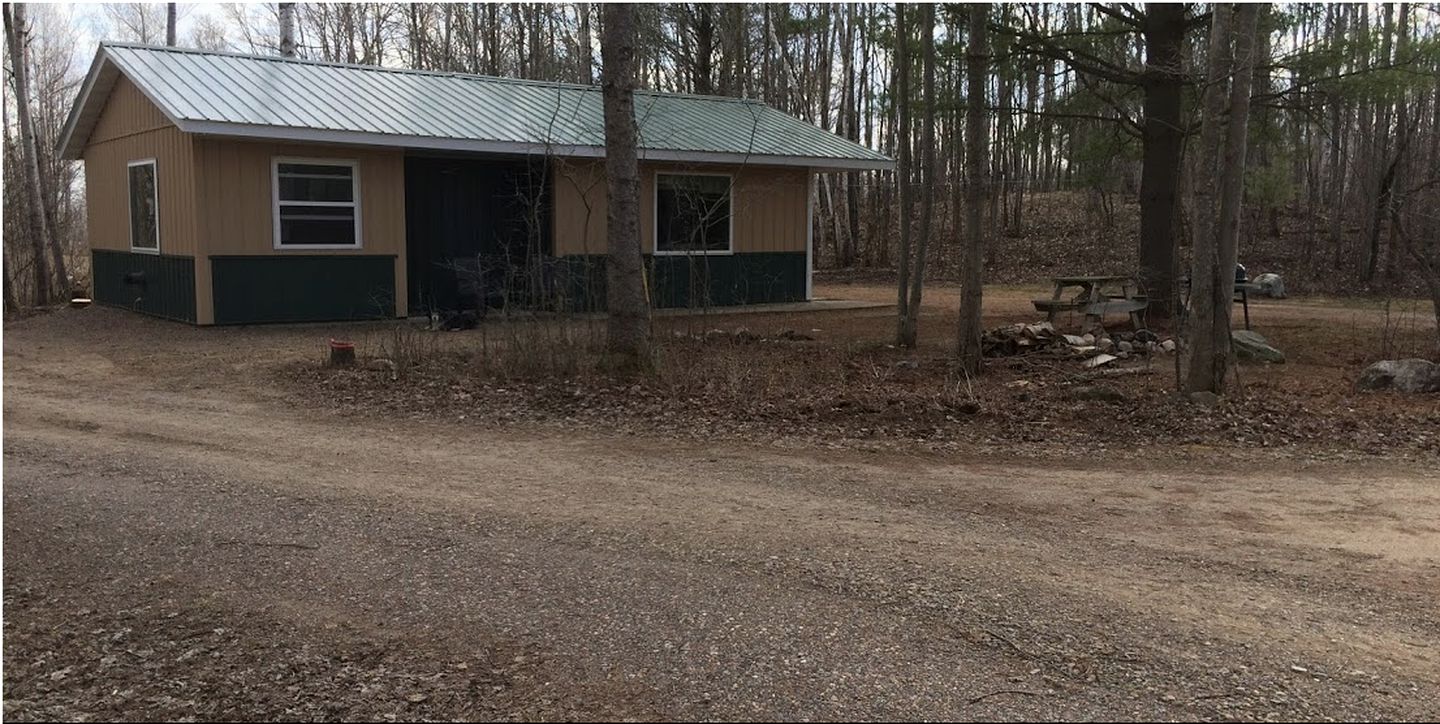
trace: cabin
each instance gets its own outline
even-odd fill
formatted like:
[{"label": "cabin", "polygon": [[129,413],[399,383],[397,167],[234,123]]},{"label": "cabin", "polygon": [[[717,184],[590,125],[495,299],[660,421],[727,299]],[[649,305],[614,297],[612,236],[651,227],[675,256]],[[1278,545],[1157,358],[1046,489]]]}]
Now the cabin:
[{"label": "cabin", "polygon": [[[605,302],[606,194],[602,97],[598,87],[107,42],[99,47],[57,149],[64,158],[83,160],[95,301],[197,325],[374,319],[497,309],[600,310]],[[753,100],[637,91],[635,102],[640,141],[642,241],[648,296],[655,307],[701,307],[809,300],[813,259],[812,210],[816,173],[894,168],[892,159]]]}]

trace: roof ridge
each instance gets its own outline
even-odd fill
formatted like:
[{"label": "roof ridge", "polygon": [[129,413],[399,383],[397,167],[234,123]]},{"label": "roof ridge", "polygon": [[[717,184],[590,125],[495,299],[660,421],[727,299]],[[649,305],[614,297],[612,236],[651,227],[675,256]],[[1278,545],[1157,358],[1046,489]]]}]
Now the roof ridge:
[{"label": "roof ridge", "polygon": [[[255,54],[115,41],[102,41],[99,45],[103,48],[122,48],[157,52],[226,57],[279,63],[309,65],[376,72],[455,78],[467,80],[585,91],[601,92],[601,87],[597,84],[591,85],[554,81],[515,78],[472,73],[406,68],[393,68],[383,66]],[[683,98],[725,103],[741,103],[769,106],[756,99],[660,91],[647,89],[637,89],[635,93],[649,96]]]}]

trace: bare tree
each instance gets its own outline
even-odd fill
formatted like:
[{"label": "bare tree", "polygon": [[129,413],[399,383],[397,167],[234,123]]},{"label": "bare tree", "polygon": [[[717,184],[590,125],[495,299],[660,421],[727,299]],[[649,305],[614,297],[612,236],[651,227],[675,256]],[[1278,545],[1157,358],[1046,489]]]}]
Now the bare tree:
[{"label": "bare tree", "polygon": [[639,213],[638,133],[634,107],[634,91],[636,82],[635,7],[630,4],[618,3],[605,5],[601,41],[608,211],[607,234],[609,249],[607,267],[608,351],[612,366],[621,371],[635,371],[649,365],[649,307],[645,296]]},{"label": "bare tree", "polygon": [[968,6],[967,88],[965,141],[967,146],[966,225],[963,253],[960,310],[958,336],[958,356],[962,368],[972,375],[980,371],[982,326],[981,315],[984,249],[983,212],[985,203],[989,160],[985,110],[989,53],[987,31],[988,5],[976,3]]},{"label": "bare tree", "polygon": [[925,271],[930,239],[932,234],[935,196],[935,125],[936,121],[934,25],[935,21],[935,4],[927,3],[922,6],[922,50],[924,118],[922,128],[921,150],[922,158],[920,171],[923,185],[919,231],[915,246],[915,258],[908,310],[902,335],[902,345],[909,347],[916,347]]},{"label": "bare tree", "polygon": [[29,234],[34,256],[34,274],[36,301],[43,305],[53,300],[51,271],[46,262],[46,253],[51,244],[51,233],[44,209],[38,152],[34,126],[31,115],[32,108],[28,83],[28,60],[24,49],[28,40],[28,29],[25,3],[9,3],[4,6],[4,24],[10,60],[20,134],[20,146],[23,170],[29,189],[25,195]]}]

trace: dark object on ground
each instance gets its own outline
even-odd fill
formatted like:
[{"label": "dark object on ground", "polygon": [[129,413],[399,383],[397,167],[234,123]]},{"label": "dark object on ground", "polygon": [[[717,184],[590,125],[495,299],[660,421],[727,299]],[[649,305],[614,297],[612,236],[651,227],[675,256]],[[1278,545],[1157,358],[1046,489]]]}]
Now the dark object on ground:
[{"label": "dark object on ground", "polygon": [[356,359],[355,346],[353,342],[349,342],[332,339],[329,342],[330,355],[329,359],[331,366],[354,366]]},{"label": "dark object on ground", "polygon": [[1374,363],[1364,370],[1357,381],[1357,388],[1368,390],[1393,389],[1400,392],[1413,393],[1440,392],[1440,365],[1420,358],[1410,358],[1398,360],[1386,360]]},{"label": "dark object on ground", "polygon": [[1237,357],[1242,360],[1282,363],[1286,360],[1283,352],[1274,347],[1261,335],[1250,330],[1237,330],[1232,332],[1232,347]]},{"label": "dark object on ground", "polygon": [[795,330],[786,329],[779,333],[778,339],[789,341],[813,341],[814,337],[807,334],[794,331]]},{"label": "dark object on ground", "polygon": [[476,311],[470,310],[449,313],[445,318],[442,325],[442,329],[453,331],[475,329],[479,324],[479,315]]},{"label": "dark object on ground", "polygon": [[1157,334],[1148,329],[1138,329],[1134,335],[1134,341],[1142,343],[1158,342],[1160,338]]}]

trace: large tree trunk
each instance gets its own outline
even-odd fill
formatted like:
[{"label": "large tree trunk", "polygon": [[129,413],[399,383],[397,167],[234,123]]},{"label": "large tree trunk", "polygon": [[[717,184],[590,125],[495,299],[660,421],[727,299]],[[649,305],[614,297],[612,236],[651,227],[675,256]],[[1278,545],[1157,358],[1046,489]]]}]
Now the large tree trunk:
[{"label": "large tree trunk", "polygon": [[636,36],[635,7],[630,4],[609,4],[604,7],[604,26],[601,40],[603,97],[606,147],[608,260],[607,268],[608,350],[611,365],[620,372],[631,372],[644,368],[649,362],[649,308],[645,292],[640,234],[637,141],[638,134],[633,97],[636,81]]},{"label": "large tree trunk", "polygon": [[925,106],[922,133],[922,147],[921,180],[923,187],[919,233],[915,248],[915,261],[905,326],[902,332],[902,346],[916,347],[928,247],[932,232],[935,195],[935,96],[934,37],[935,4],[927,3],[922,6],[922,32],[923,97]]},{"label": "large tree trunk", "polygon": [[[1205,89],[1198,159],[1195,167],[1194,200],[1191,229],[1192,233],[1191,285],[1189,298],[1191,310],[1188,322],[1188,363],[1187,391],[1213,391],[1212,364],[1217,342],[1212,333],[1216,309],[1211,302],[1219,268],[1215,229],[1220,168],[1219,161],[1222,151],[1226,87],[1232,67],[1231,23],[1234,9],[1229,5],[1218,4],[1212,13]],[[1229,314],[1228,305],[1220,313]]]},{"label": "large tree trunk", "polygon": [[26,5],[22,3],[9,3],[4,6],[4,24],[11,63],[20,137],[21,157],[27,188],[23,194],[33,256],[36,302],[43,305],[53,301],[51,270],[46,260],[47,250],[50,246],[50,230],[44,213],[36,137],[32,121],[28,82],[29,72],[28,63],[24,49],[29,31],[26,19]]},{"label": "large tree trunk", "polygon": [[962,266],[960,311],[958,334],[958,356],[962,368],[973,375],[980,371],[982,323],[981,314],[983,273],[984,233],[981,227],[986,190],[985,186],[989,160],[987,150],[985,103],[985,92],[989,59],[987,28],[988,4],[970,4],[968,8],[967,84],[965,141],[967,149],[966,224]]},{"label": "large tree trunk", "polygon": [[912,151],[910,139],[911,119],[909,88],[910,64],[908,55],[909,35],[906,21],[907,7],[897,2],[894,7],[895,17],[896,52],[895,61],[896,86],[898,164],[896,173],[897,181],[899,238],[898,243],[898,284],[896,345],[908,347],[906,335],[912,311],[908,303],[911,262],[911,197]]},{"label": "large tree trunk", "polygon": [[[1208,299],[1195,298],[1194,306],[1209,304],[1212,311],[1208,343],[1212,351],[1208,360],[1192,354],[1191,390],[1204,389],[1218,394],[1224,391],[1224,383],[1232,354],[1230,338],[1230,315],[1234,293],[1234,279],[1243,196],[1243,186],[1248,134],[1248,121],[1255,54],[1255,37],[1259,6],[1255,4],[1240,4],[1234,11],[1234,57],[1224,152],[1220,167],[1218,227],[1215,242],[1215,263],[1210,271],[1210,295]],[[1208,382],[1208,386],[1201,387],[1200,382]]]},{"label": "large tree trunk", "polygon": [[1175,232],[1178,189],[1183,151],[1185,120],[1182,115],[1183,67],[1182,51],[1185,32],[1187,6],[1182,4],[1148,3],[1143,28],[1146,52],[1146,64],[1142,80],[1144,115],[1140,207],[1140,277],[1151,303],[1150,312],[1160,318],[1168,318],[1175,296],[1176,248]]}]

